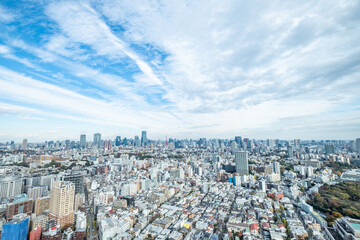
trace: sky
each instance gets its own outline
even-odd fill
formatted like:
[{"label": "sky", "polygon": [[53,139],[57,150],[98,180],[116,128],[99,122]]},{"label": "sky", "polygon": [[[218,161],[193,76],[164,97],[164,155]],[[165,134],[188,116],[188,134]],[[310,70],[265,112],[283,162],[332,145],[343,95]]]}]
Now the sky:
[{"label": "sky", "polygon": [[360,136],[360,1],[343,0],[297,1],[211,1],[207,0],[137,1],[98,0],[78,1],[14,1],[2,0],[0,7],[0,142],[26,138],[30,141],[38,141],[64,139],[79,139],[79,135],[85,133],[91,141],[94,132],[101,132],[104,139],[111,139],[117,136],[132,137],[146,130],[150,139],[181,138],[232,138],[236,135],[258,139],[272,138],[287,139],[354,139]]}]

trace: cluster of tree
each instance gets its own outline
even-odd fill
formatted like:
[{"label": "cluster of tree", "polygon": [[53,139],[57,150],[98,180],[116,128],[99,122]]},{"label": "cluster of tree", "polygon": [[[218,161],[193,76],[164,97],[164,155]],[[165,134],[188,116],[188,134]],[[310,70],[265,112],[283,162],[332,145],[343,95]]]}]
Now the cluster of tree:
[{"label": "cluster of tree", "polygon": [[330,162],[325,165],[325,166],[330,168],[334,171],[333,172],[339,175],[339,172],[340,174],[346,170],[351,169],[354,167],[350,165],[351,164],[336,162]]},{"label": "cluster of tree", "polygon": [[354,218],[360,219],[360,183],[356,182],[344,182],[334,185],[324,185],[319,188],[319,193],[315,193],[310,196],[311,200],[309,202],[314,208],[319,210],[327,215],[327,220],[330,225],[338,218],[344,216],[348,216]]}]

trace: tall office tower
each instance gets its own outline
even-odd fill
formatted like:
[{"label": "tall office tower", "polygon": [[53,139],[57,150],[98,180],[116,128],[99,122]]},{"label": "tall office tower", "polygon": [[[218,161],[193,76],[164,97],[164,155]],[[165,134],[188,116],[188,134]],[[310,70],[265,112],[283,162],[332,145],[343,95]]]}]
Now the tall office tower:
[{"label": "tall office tower", "polygon": [[65,149],[69,149],[70,147],[70,140],[65,140]]},{"label": "tall office tower", "polygon": [[287,148],[287,154],[289,158],[292,158],[294,156],[293,153],[293,147],[292,147],[288,145]]},{"label": "tall office tower", "polygon": [[251,141],[250,139],[249,144],[250,151],[253,151],[255,147],[254,141],[252,139]]},{"label": "tall office tower", "polygon": [[274,139],[268,139],[266,140],[267,142],[267,146],[273,149],[275,146],[275,144]]},{"label": "tall office tower", "polygon": [[207,146],[207,142],[206,138],[200,138],[199,143],[199,147],[206,147]]},{"label": "tall office tower", "polygon": [[6,177],[1,176],[0,179],[0,198],[9,198],[22,193],[22,179],[19,179],[19,177],[13,176],[4,176]]},{"label": "tall office tower", "polygon": [[108,140],[108,150],[111,150],[112,148],[112,141],[110,140]]},{"label": "tall office tower", "polygon": [[241,148],[243,147],[242,144],[242,137],[240,136],[235,136],[235,141],[238,145],[240,149]]},{"label": "tall office tower", "polygon": [[249,145],[250,139],[248,138],[244,138],[243,143],[243,148],[246,149],[250,146]]},{"label": "tall office tower", "polygon": [[80,135],[80,148],[86,148],[86,136],[87,135],[84,134]]},{"label": "tall office tower", "polygon": [[108,149],[108,141],[106,140],[104,140],[104,149]]},{"label": "tall office tower", "polygon": [[141,138],[141,144],[142,146],[146,146],[147,144],[147,140],[148,142],[147,137],[147,132],[146,131],[142,131]]},{"label": "tall office tower", "polygon": [[280,140],[279,139],[275,139],[275,147],[278,148],[280,144]]},{"label": "tall office tower", "polygon": [[278,162],[273,162],[272,165],[272,173],[278,174],[282,173],[280,171],[280,163]]},{"label": "tall office tower", "polygon": [[75,184],[75,194],[82,193],[84,193],[84,176],[78,173],[74,172],[70,174],[59,174],[57,177],[57,181],[67,181],[71,182]]},{"label": "tall office tower", "polygon": [[74,206],[75,188],[75,184],[71,182],[63,181],[56,181],[52,187],[50,198],[50,206],[49,219],[56,219],[57,222],[63,230],[73,225],[74,221]]},{"label": "tall office tower", "polygon": [[360,138],[357,138],[356,141],[356,145],[355,143],[356,147],[356,152],[357,150],[360,154]]},{"label": "tall office tower", "polygon": [[265,180],[261,180],[260,182],[259,180],[259,187],[260,191],[265,192],[266,192],[267,186],[266,185],[266,181]]},{"label": "tall office tower", "polygon": [[24,150],[28,149],[27,148],[28,140],[27,139],[23,139],[22,148]]},{"label": "tall office tower", "polygon": [[234,153],[239,149],[238,145],[234,140],[231,144],[231,149],[233,154]]},{"label": "tall office tower", "polygon": [[121,137],[119,136],[117,136],[115,140],[115,146],[120,146],[121,144]]},{"label": "tall office tower", "polygon": [[220,150],[222,152],[224,152],[225,148],[224,141],[223,140],[219,140]]},{"label": "tall office tower", "polygon": [[354,140],[350,140],[348,147],[349,145],[349,149],[354,150],[356,150],[356,145]]},{"label": "tall office tower", "polygon": [[134,139],[134,145],[135,147],[139,147],[140,145],[140,140],[138,136],[135,136]]},{"label": "tall office tower", "polygon": [[325,153],[328,154],[334,154],[335,152],[335,150],[334,143],[330,142],[326,142],[324,145],[325,149]]},{"label": "tall office tower", "polygon": [[248,156],[246,151],[238,151],[236,152],[235,153],[235,158],[236,172],[240,174],[241,175],[248,175],[249,173],[248,160]]},{"label": "tall office tower", "polygon": [[294,146],[297,148],[301,147],[300,146],[300,139],[294,139]]},{"label": "tall office tower", "polygon": [[[27,197],[34,200],[35,203],[35,200],[41,197],[42,197],[44,189],[45,188],[41,186],[35,186],[27,188],[26,193],[27,193]],[[44,187],[46,188],[48,187],[46,186]]]},{"label": "tall office tower", "polygon": [[96,133],[95,132],[94,137],[93,145],[99,148],[100,148],[101,142],[101,135],[100,133]]}]

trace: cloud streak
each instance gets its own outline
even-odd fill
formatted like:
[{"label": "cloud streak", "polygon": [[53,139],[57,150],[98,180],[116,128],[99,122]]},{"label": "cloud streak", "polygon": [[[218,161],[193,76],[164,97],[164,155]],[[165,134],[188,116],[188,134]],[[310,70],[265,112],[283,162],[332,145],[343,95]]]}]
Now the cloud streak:
[{"label": "cloud streak", "polygon": [[[312,138],[332,138],[332,131],[336,137],[355,138],[360,134],[360,122],[357,109],[352,107],[360,104],[358,93],[360,89],[360,36],[359,15],[360,3],[356,1],[338,2],[319,1],[315,3],[296,1],[292,3],[276,1],[266,3],[259,1],[194,2],[174,1],[101,1],[60,1],[39,3],[16,18],[33,18],[33,22],[18,24],[12,14],[3,18],[5,8],[0,7],[0,23],[6,26],[5,33],[0,33],[0,85],[0,97],[2,116],[16,115],[24,122],[26,117],[44,119],[50,118],[66,121],[72,131],[97,131],[97,126],[109,134],[116,128],[133,135],[142,128],[147,129],[159,138],[165,134],[181,137],[231,137],[242,133],[259,138],[262,133],[268,137],[291,138],[301,135],[301,129]],[[72,122],[87,122],[82,130],[70,127]],[[22,12],[9,6],[3,6],[11,12]],[[17,111],[22,108],[24,112],[21,116]],[[339,125],[339,120],[348,123]]]}]

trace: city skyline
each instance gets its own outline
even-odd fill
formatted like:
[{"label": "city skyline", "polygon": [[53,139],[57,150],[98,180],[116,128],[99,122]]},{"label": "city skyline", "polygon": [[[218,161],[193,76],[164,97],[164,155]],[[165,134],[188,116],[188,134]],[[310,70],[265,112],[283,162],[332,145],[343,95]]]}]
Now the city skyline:
[{"label": "city skyline", "polygon": [[102,133],[102,139],[113,139],[117,136],[141,136],[141,131],[148,131],[150,139],[165,139],[165,135],[175,138],[230,138],[237,134],[257,139],[342,139],[346,140],[355,139],[360,136],[360,86],[359,13],[360,3],[356,1],[338,2],[319,1],[315,2],[260,2],[230,1],[221,3],[204,1],[194,2],[117,2],[105,0],[101,1],[78,1],[22,2],[4,1],[0,3],[0,66],[0,142],[27,139],[32,142],[54,139],[78,139],[81,134]]}]

